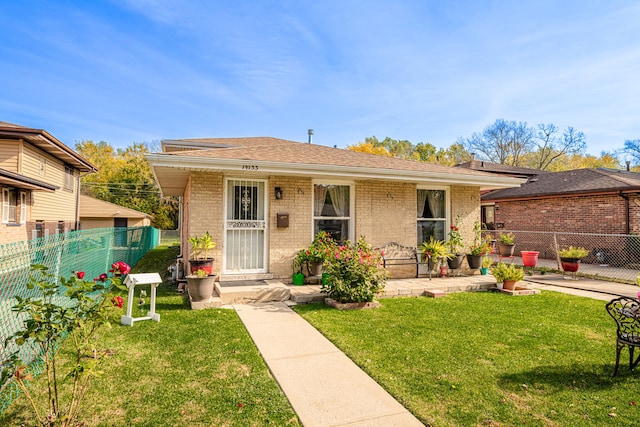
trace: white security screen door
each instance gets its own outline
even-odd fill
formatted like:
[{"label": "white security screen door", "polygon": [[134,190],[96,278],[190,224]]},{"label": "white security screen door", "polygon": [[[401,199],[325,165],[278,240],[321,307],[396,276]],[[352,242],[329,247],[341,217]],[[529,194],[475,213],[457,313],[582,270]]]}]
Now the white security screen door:
[{"label": "white security screen door", "polygon": [[251,180],[228,179],[226,187],[225,252],[223,263],[223,271],[228,274],[266,273],[266,224],[265,215],[266,185],[265,181]]}]

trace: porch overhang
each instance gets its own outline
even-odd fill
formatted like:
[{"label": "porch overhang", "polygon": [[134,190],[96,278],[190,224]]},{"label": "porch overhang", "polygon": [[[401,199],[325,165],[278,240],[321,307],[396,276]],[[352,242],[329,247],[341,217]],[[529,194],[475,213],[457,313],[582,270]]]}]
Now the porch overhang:
[{"label": "porch overhang", "polygon": [[0,169],[0,185],[35,191],[53,192],[60,188],[60,187],[18,174],[2,169]]},{"label": "porch overhang", "polygon": [[159,185],[164,196],[179,196],[183,195],[191,172],[217,172],[257,178],[267,178],[274,175],[332,179],[375,180],[424,184],[474,186],[479,187],[481,191],[517,187],[526,182],[526,179],[483,174],[468,175],[457,173],[453,170],[449,173],[395,169],[374,168],[326,164],[320,165],[314,164],[235,159],[207,158],[196,156],[177,156],[169,154],[154,153],[146,156],[151,166],[155,178]]}]

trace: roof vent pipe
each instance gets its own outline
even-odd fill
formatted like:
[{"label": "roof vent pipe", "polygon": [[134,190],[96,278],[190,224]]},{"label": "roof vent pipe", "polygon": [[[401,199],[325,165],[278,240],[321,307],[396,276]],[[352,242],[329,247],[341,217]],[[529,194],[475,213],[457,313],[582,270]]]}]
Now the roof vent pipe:
[{"label": "roof vent pipe", "polygon": [[308,129],[308,143],[311,144],[312,142],[312,137],[314,133],[314,130],[312,129]]}]

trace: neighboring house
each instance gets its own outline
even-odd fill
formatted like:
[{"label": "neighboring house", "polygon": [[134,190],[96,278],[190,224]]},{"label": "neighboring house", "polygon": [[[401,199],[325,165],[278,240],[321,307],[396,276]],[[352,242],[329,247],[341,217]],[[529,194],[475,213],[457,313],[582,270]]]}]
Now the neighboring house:
[{"label": "neighboring house", "polygon": [[2,210],[2,220],[0,226],[0,242],[4,243],[29,239],[67,231],[77,228],[79,217],[78,202],[80,175],[96,171],[95,166],[44,130],[34,129],[0,121],[0,183]]},{"label": "neighboring house", "polygon": [[151,215],[115,204],[84,195],[80,195],[80,222],[79,229],[103,228],[118,227],[133,227],[146,226],[150,225]]},{"label": "neighboring house", "polygon": [[[482,202],[484,217],[489,219],[487,223],[495,222],[495,228],[518,231],[566,232],[583,233],[620,234],[640,233],[640,173],[602,168],[593,168],[556,172],[539,171],[535,174],[527,174],[529,180],[520,187],[492,191],[482,195]],[[513,171],[521,176],[523,171]]]},{"label": "neighboring house", "polygon": [[[251,138],[229,138],[166,140],[162,142],[163,152],[146,156],[164,196],[182,196],[181,222],[183,254],[189,254],[187,237],[209,232],[218,244],[214,252],[217,272],[221,273],[222,279],[271,277],[291,279],[292,261],[298,251],[309,244],[315,233],[324,229],[340,241],[364,236],[370,244],[379,245],[392,241],[415,247],[431,235],[445,240],[450,225],[458,218],[464,235],[470,241],[474,222],[480,220],[480,191],[518,186],[524,180],[511,177],[500,177],[482,172],[379,156],[323,146],[265,137]],[[416,274],[414,266],[407,271],[407,275]]]}]

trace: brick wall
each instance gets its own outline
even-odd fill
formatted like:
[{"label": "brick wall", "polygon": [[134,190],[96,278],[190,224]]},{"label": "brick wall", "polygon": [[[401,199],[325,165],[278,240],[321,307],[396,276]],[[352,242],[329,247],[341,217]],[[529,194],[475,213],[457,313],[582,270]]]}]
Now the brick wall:
[{"label": "brick wall", "polygon": [[[626,201],[618,195],[601,195],[599,196],[582,196],[542,199],[538,200],[499,202],[495,215],[496,224],[504,224],[504,230],[572,232],[585,233],[622,234],[626,233]],[[632,195],[630,199],[631,223],[632,232],[640,232],[640,200]]]},{"label": "brick wall", "polygon": [[[313,238],[312,206],[313,188],[312,179],[286,176],[271,176],[267,183],[268,209],[268,270],[274,277],[287,281],[291,280],[293,259],[298,251],[309,244]],[[354,185],[354,215],[354,237],[364,236],[367,241],[375,246],[393,241],[410,246],[415,246],[417,237],[416,216],[416,184],[370,181],[357,181]],[[224,206],[223,197],[223,174],[199,172],[190,175],[183,201],[183,243],[183,253],[186,260],[189,254],[188,236],[199,235],[209,231],[217,245],[213,255],[216,259],[214,270],[219,274],[222,266]],[[480,219],[479,192],[477,187],[451,187],[451,208],[452,218],[460,215],[462,232],[466,242],[472,239],[473,222]],[[415,266],[398,267],[392,272],[394,277],[411,277],[415,275]],[[277,213],[288,213],[289,226],[277,228]],[[283,199],[275,200],[275,187],[282,189]]]},{"label": "brick wall", "polygon": [[[269,203],[269,268],[274,277],[287,281],[291,281],[293,271],[292,266],[293,260],[298,251],[312,242],[313,238],[312,209],[313,186],[310,178],[284,177],[276,176],[270,178],[268,187]],[[285,228],[277,228],[277,213],[287,213],[289,218],[289,226]],[[283,193],[283,199],[275,200],[275,187],[280,187]]]},{"label": "brick wall", "polygon": [[[202,236],[207,230],[217,244],[211,255],[215,258],[214,269],[215,274],[220,274],[222,262],[223,222],[224,218],[223,211],[223,175],[218,173],[199,172],[191,174],[188,185],[188,190],[185,194],[183,214],[187,232],[182,235],[186,239],[191,236]],[[183,256],[188,260],[191,249],[187,240],[183,245]]]},{"label": "brick wall", "polygon": [[416,214],[416,185],[403,183],[371,181],[358,181],[355,185],[355,237],[364,236],[367,241],[375,246],[393,241],[408,246],[415,246],[417,237]]},{"label": "brick wall", "polygon": [[29,232],[28,234],[26,225],[14,225],[0,224],[0,244],[4,244],[14,242],[31,239],[31,236]]},{"label": "brick wall", "polygon": [[450,191],[451,197],[451,223],[455,224],[457,218],[459,220],[458,224],[466,247],[473,243],[474,235],[473,231],[474,223],[480,221],[480,195],[478,187],[462,186],[452,186]]}]

